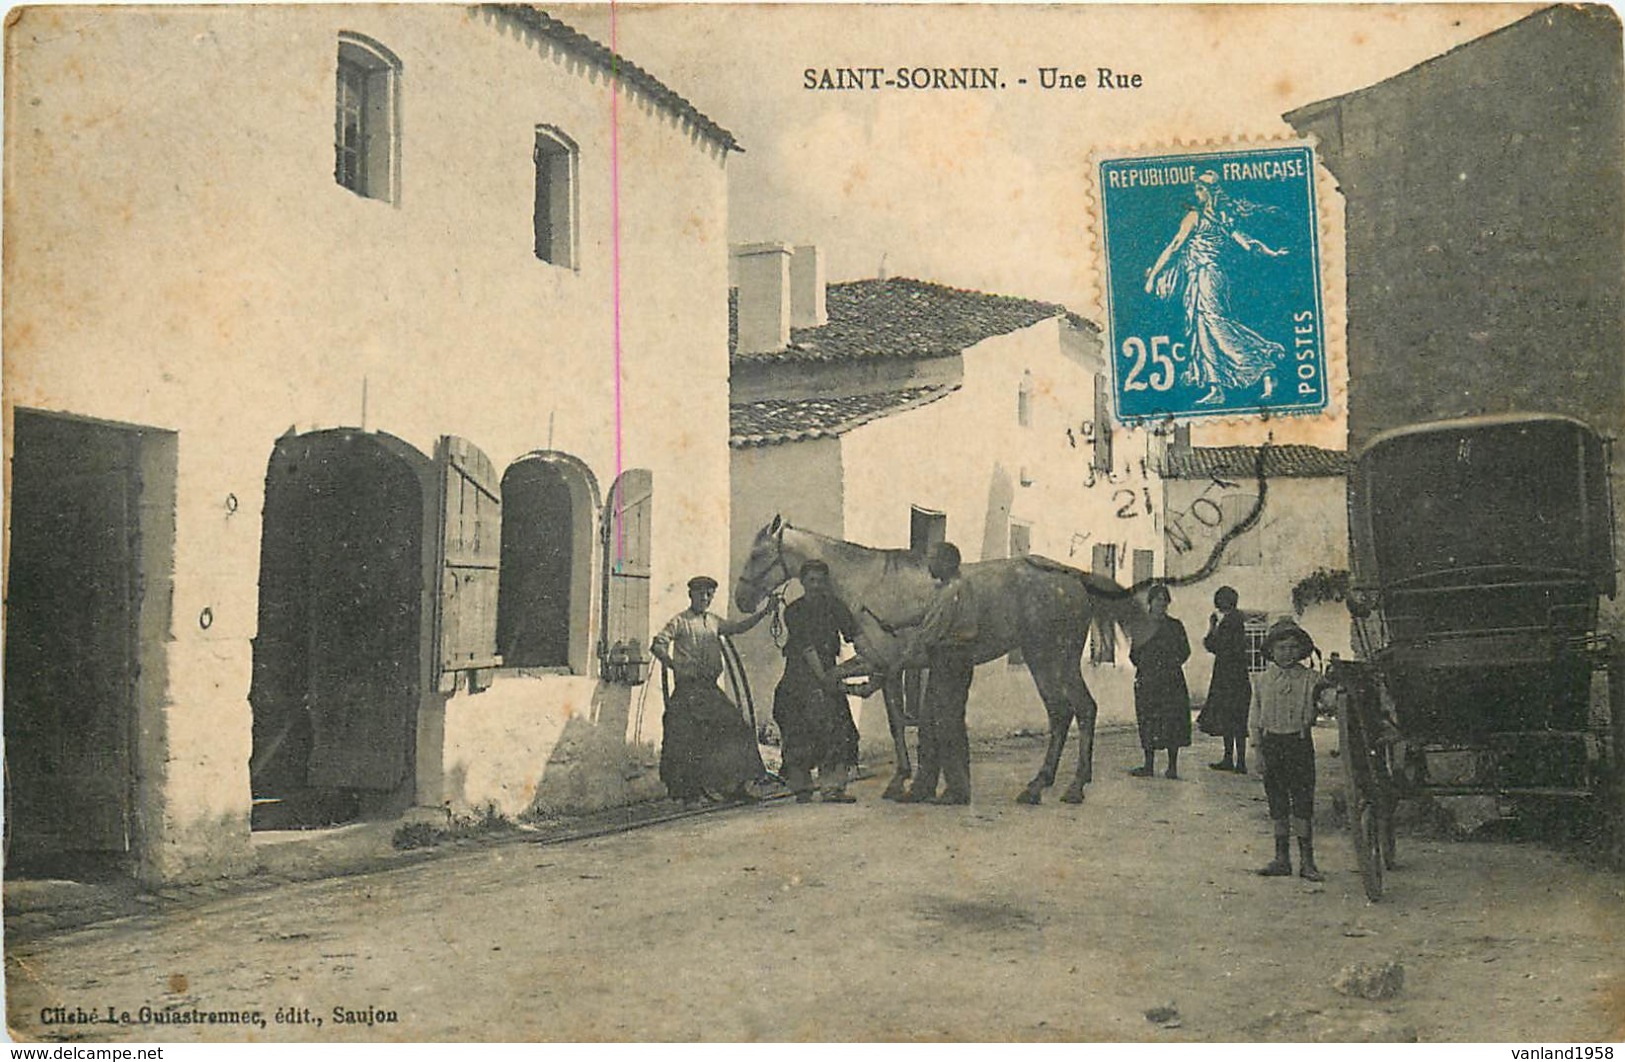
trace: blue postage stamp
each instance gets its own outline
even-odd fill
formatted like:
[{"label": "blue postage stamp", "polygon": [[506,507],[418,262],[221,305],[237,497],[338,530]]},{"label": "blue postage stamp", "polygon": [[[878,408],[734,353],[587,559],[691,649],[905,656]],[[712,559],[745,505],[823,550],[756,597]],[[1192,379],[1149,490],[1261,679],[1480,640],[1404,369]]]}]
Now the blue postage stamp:
[{"label": "blue postage stamp", "polygon": [[1323,411],[1328,401],[1313,156],[1308,145],[1290,145],[1105,159],[1098,163],[1107,310],[1117,417],[1127,421]]}]

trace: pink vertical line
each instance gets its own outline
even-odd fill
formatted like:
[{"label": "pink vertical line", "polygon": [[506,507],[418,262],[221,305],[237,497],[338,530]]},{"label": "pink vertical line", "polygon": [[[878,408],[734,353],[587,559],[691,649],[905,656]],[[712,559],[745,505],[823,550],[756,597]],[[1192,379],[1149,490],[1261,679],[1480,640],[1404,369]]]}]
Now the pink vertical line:
[{"label": "pink vertical line", "polygon": [[[619,136],[619,116],[618,99],[620,83],[618,74],[617,1],[610,0],[610,27],[611,75],[609,83],[611,118],[610,162],[611,166],[613,359],[614,375],[614,479],[612,483],[612,497],[623,468],[622,330],[622,302]],[[615,550],[613,571],[619,571],[625,557],[624,524],[621,499],[614,498],[614,530]]]}]

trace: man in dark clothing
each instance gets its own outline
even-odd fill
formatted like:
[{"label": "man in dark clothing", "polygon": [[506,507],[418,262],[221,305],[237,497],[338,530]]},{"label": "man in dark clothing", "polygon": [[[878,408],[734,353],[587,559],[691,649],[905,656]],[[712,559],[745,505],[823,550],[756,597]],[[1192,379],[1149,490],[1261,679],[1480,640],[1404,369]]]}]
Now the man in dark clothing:
[{"label": "man in dark clothing", "polygon": [[[934,545],[928,557],[928,570],[940,585],[916,636],[928,654],[929,672],[919,730],[919,762],[913,783],[902,802],[956,805],[970,804],[971,795],[968,736],[965,720],[967,697],[975,673],[972,647],[977,635],[976,607],[969,584],[960,576],[960,553],[952,543],[944,542]],[[947,785],[941,797],[935,794],[939,773]]]},{"label": "man in dark clothing", "polygon": [[787,632],[784,674],[775,691],[773,714],[782,734],[783,778],[801,803],[812,800],[813,791],[812,771],[816,768],[824,802],[850,803],[856,800],[845,791],[850,771],[857,763],[858,735],[847,699],[847,691],[834,670],[843,637],[852,639],[856,627],[850,612],[833,594],[828,566],[819,560],[808,560],[798,572],[805,593],[785,609],[784,621]]}]

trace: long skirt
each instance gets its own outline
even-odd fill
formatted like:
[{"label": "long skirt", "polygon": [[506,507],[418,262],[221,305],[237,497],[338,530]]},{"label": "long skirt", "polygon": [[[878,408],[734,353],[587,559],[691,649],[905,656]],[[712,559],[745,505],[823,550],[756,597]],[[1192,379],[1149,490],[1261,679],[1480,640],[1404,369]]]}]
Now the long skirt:
[{"label": "long skirt", "polygon": [[1171,676],[1153,675],[1147,676],[1143,671],[1137,678],[1135,689],[1135,708],[1141,747],[1147,750],[1182,748],[1191,745],[1190,701],[1181,675],[1176,672]]},{"label": "long skirt", "polygon": [[812,680],[787,674],[775,689],[773,714],[781,733],[784,770],[787,776],[801,780],[813,769],[820,770],[820,778],[856,764],[859,737],[847,699],[821,690]]},{"label": "long skirt", "polygon": [[659,772],[671,798],[682,800],[738,794],[746,784],[760,779],[765,773],[754,733],[737,708],[716,685],[701,682],[678,686],[673,692],[663,717],[664,734]]}]

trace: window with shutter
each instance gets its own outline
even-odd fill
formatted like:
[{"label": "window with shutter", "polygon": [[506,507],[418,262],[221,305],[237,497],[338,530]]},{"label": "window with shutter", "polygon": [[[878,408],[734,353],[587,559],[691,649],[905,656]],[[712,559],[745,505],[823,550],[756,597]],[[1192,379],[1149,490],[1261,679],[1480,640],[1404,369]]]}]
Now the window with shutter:
[{"label": "window with shutter", "polygon": [[[1092,546],[1091,569],[1093,573],[1114,580],[1117,561],[1117,544],[1097,544]],[[1108,629],[1104,631],[1098,627],[1091,633],[1092,651],[1091,659],[1098,664],[1115,663],[1115,630],[1110,629],[1108,624]]]},{"label": "window with shutter", "polygon": [[611,489],[602,524],[604,568],[602,633],[599,651],[603,678],[636,686],[647,677],[649,656],[652,492],[652,473],[645,469],[629,469],[617,478]]},{"label": "window with shutter", "polygon": [[335,182],[363,197],[398,202],[399,139],[397,122],[401,61],[383,45],[359,34],[340,33],[336,78],[335,153]]},{"label": "window with shutter", "polygon": [[590,674],[592,645],[589,639],[594,577],[593,554],[599,510],[597,484],[586,464],[571,455],[556,451],[539,451],[523,456],[508,467],[501,480],[502,516],[501,570],[497,622],[497,646],[506,667],[567,670],[578,675]]},{"label": "window with shutter", "polygon": [[500,562],[502,555],[502,502],[499,482],[491,462],[474,444],[454,436],[442,436],[436,447],[441,483],[441,583],[438,648],[441,673],[500,666],[496,630]]},{"label": "window with shutter", "polygon": [[1093,468],[1100,472],[1111,473],[1113,466],[1112,429],[1110,383],[1103,372],[1095,376],[1094,447]]},{"label": "window with shutter", "polygon": [[[1232,566],[1257,566],[1261,564],[1261,528],[1257,524],[1229,541],[1224,548],[1223,563]],[[1221,516],[1221,521],[1215,533],[1220,536],[1239,526],[1248,518],[1257,502],[1257,495],[1237,493],[1223,496],[1218,503]]]},{"label": "window with shutter", "polygon": [[1132,585],[1138,587],[1148,583],[1154,579],[1155,559],[1154,550],[1134,549],[1132,555]]}]

